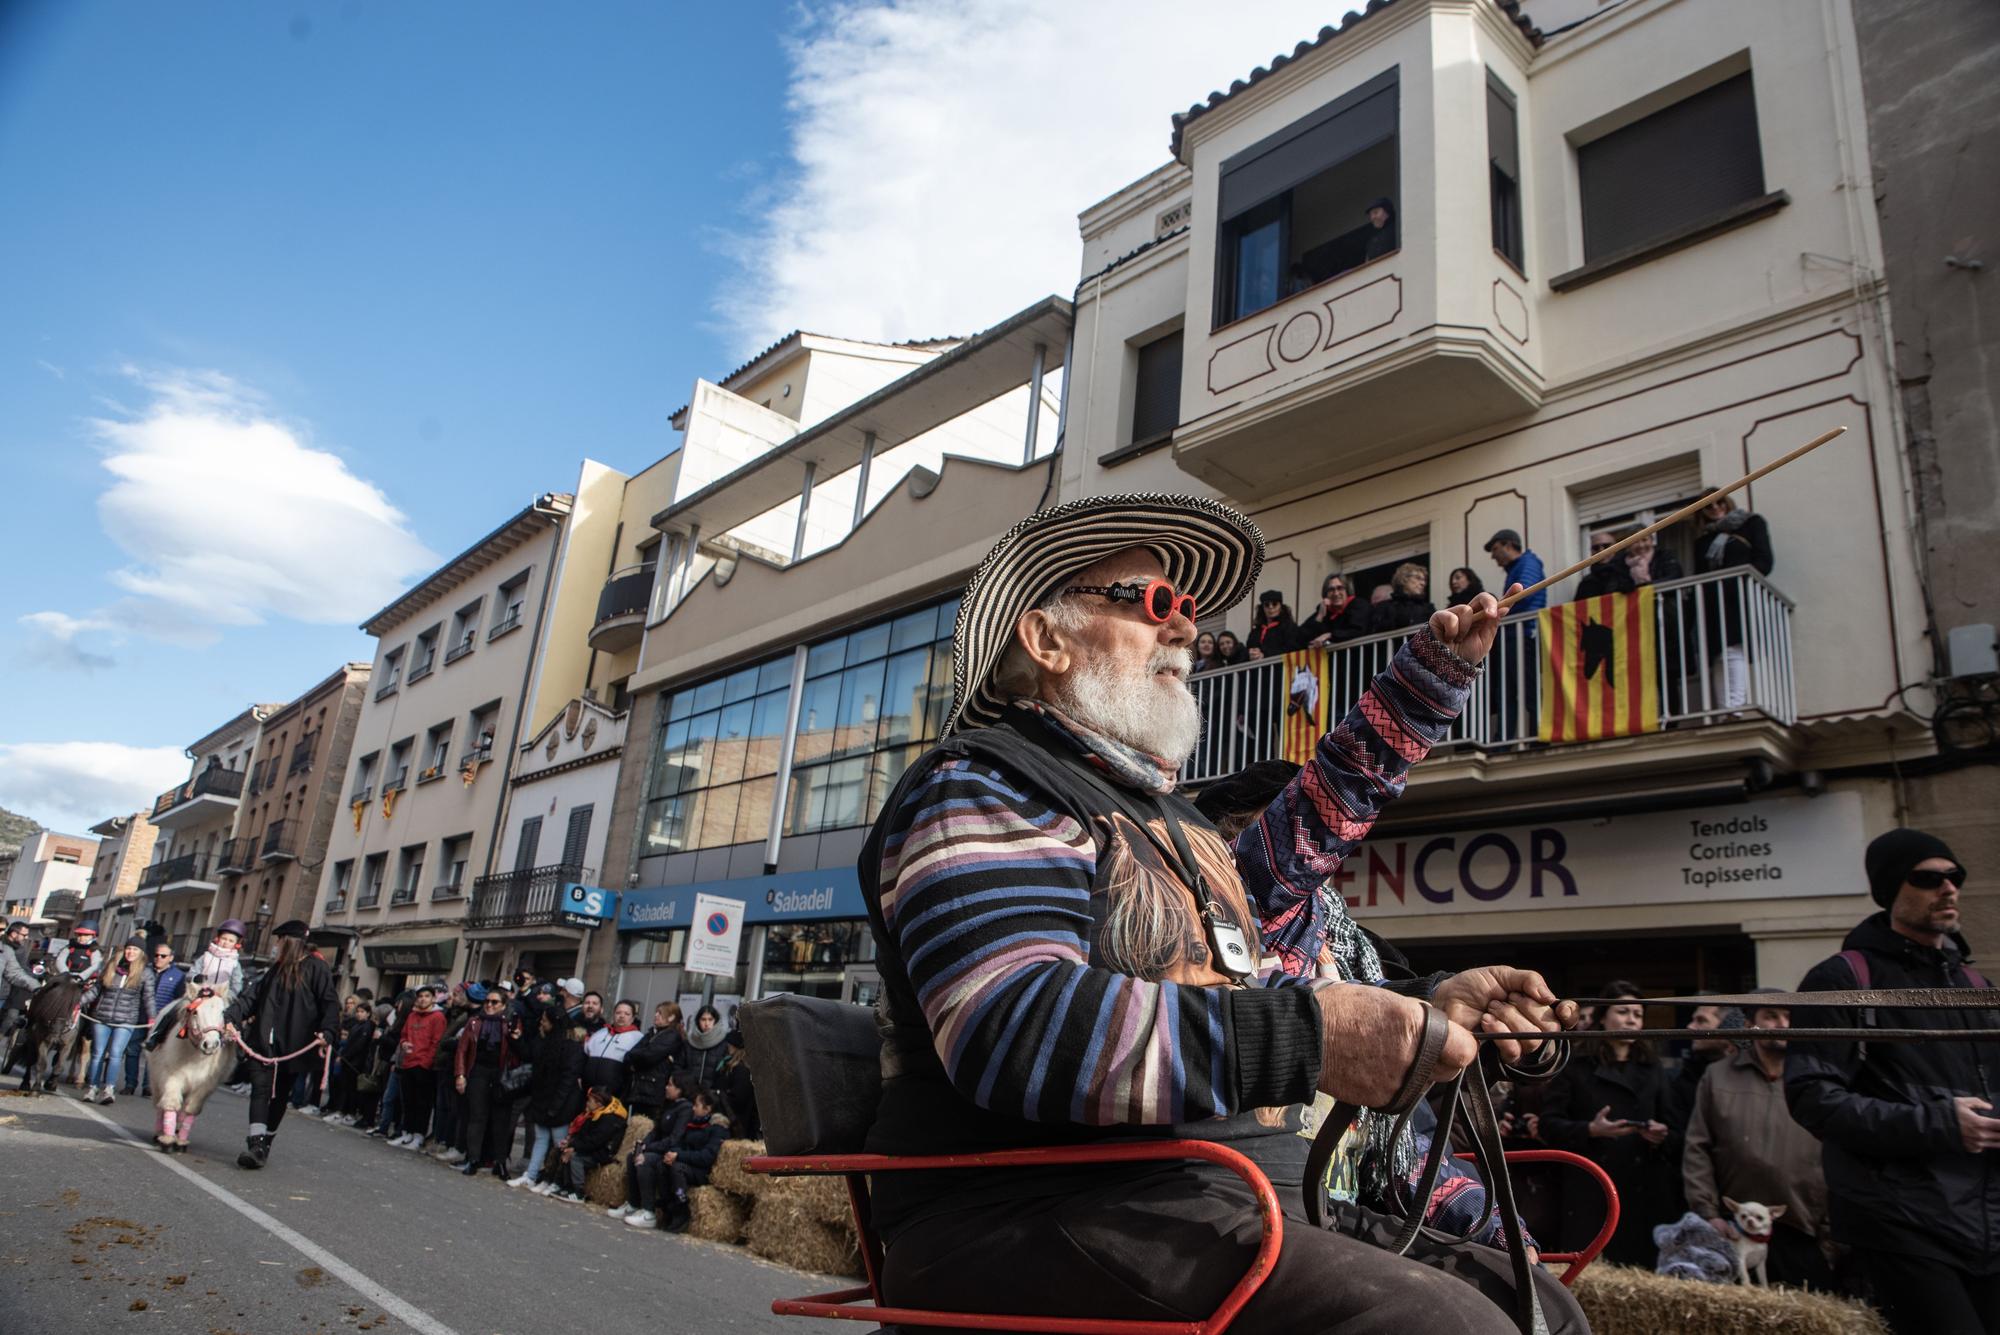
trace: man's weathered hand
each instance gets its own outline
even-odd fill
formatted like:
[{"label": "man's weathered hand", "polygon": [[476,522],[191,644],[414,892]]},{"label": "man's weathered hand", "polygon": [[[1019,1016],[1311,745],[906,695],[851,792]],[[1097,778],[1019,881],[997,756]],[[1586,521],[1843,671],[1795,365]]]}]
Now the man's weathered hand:
[{"label": "man's weathered hand", "polygon": [[1957,1096],[1954,1100],[1961,1139],[1967,1151],[1973,1153],[2000,1148],[2000,1119],[1993,1115],[1994,1109],[1987,1100],[1976,1096]]},{"label": "man's weathered hand", "polygon": [[[1491,592],[1481,592],[1468,603],[1446,608],[1433,614],[1428,623],[1433,635],[1465,662],[1476,664],[1488,654],[1496,636],[1503,613],[1499,610],[1497,598]],[[1509,596],[1524,587],[1517,583],[1507,589]]]},{"label": "man's weathered hand", "polygon": [[[1315,989],[1321,1020],[1323,1062],[1319,1088],[1337,1099],[1372,1107],[1387,1103],[1396,1096],[1418,1055],[1425,1026],[1424,1006],[1419,1002],[1368,984],[1340,983]],[[1434,1070],[1435,1080],[1449,1080],[1476,1060],[1477,1046],[1468,1030],[1454,1022]]]},{"label": "man's weathered hand", "polygon": [[[1454,1022],[1468,1028],[1494,1032],[1528,1032],[1537,1030],[1553,1034],[1576,1021],[1575,1003],[1560,1003],[1539,973],[1502,966],[1485,966],[1457,973],[1439,984],[1431,998]],[[1495,1042],[1502,1060],[1515,1063],[1541,1046],[1533,1041],[1501,1040]]]}]

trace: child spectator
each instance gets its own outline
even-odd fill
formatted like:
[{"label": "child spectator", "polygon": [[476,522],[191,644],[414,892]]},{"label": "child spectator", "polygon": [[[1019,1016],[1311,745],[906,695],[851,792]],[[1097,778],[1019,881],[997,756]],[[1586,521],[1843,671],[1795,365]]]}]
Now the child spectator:
[{"label": "child spectator", "polygon": [[557,1189],[541,1193],[574,1203],[582,1202],[585,1182],[589,1171],[615,1159],[627,1127],[628,1119],[626,1107],[607,1086],[598,1085],[590,1088],[586,1094],[585,1111],[571,1123],[569,1139],[558,1152]]},{"label": "child spectator", "polygon": [[[690,1095],[691,1112],[675,1138],[660,1157],[658,1173],[666,1179],[661,1184],[656,1176],[651,1196],[667,1208],[663,1219],[647,1205],[625,1217],[627,1225],[643,1228],[659,1226],[672,1233],[686,1230],[690,1217],[688,1191],[707,1182],[723,1142],[730,1137],[730,1120],[716,1109],[716,1094],[704,1087],[696,1087]],[[660,1200],[660,1186],[666,1187],[664,1200]],[[646,1177],[639,1178],[643,1190],[647,1185]]]},{"label": "child spectator", "polygon": [[638,1213],[656,1214],[660,1186],[665,1175],[663,1166],[668,1152],[676,1148],[682,1131],[692,1114],[692,1105],[684,1095],[677,1075],[669,1072],[664,1081],[662,1105],[652,1130],[629,1155],[626,1163],[627,1203],[609,1211],[612,1218],[622,1218]]}]

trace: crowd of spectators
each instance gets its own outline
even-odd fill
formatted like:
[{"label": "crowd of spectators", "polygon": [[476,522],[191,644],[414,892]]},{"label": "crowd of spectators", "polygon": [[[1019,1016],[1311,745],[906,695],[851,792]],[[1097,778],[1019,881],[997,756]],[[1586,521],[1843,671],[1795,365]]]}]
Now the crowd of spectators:
[{"label": "crowd of spectators", "polygon": [[395,1148],[428,1154],[468,1176],[487,1170],[510,1186],[569,1201],[581,1201],[589,1171],[616,1162],[632,1117],[646,1117],[653,1128],[624,1162],[630,1207],[612,1212],[634,1226],[681,1230],[687,1225],[687,1190],[703,1183],[723,1140],[760,1134],[754,1089],[740,1031],[725,1029],[715,1008],[702,1006],[689,1027],[678,1003],[661,1002],[641,1030],[636,1003],[622,999],[610,1005],[575,978],[539,984],[525,971],[508,981],[423,985],[380,1000],[364,989],[346,999],[326,1090],[306,1076],[295,1096],[303,1114],[358,1130]]}]

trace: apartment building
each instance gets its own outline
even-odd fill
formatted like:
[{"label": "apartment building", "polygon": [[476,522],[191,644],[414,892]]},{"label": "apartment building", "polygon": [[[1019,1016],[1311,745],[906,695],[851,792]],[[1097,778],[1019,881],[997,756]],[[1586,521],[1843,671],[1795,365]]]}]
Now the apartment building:
[{"label": "apartment building", "polygon": [[275,948],[269,932],[276,924],[310,915],[333,824],[341,811],[342,784],[370,673],[369,663],[347,663],[263,721],[233,833],[216,854],[217,893],[211,914],[211,927],[233,918],[246,925],[243,954],[252,961],[270,958]]},{"label": "apartment building", "polygon": [[[676,422],[684,433],[675,493],[648,521],[667,549],[641,640],[598,886],[616,892],[616,915],[589,944],[585,977],[642,1003],[712,996],[726,1012],[739,1000],[779,991],[868,999],[877,984],[853,857],[895,778],[935,735],[950,693],[950,641],[958,591],[996,537],[1048,493],[1060,405],[1051,380],[1065,363],[1070,304],[1050,297],[967,339],[882,347],[794,333],[718,384],[702,382]],[[734,978],[688,976],[682,967],[697,894],[741,901],[744,926]]]},{"label": "apartment building", "polygon": [[65,929],[77,922],[99,850],[97,839],[42,830],[26,839],[18,851],[3,888],[6,918],[24,917]]},{"label": "apartment building", "polygon": [[143,811],[107,819],[91,827],[91,833],[98,837],[97,853],[84,894],[78,921],[95,921],[99,927],[101,941],[114,950],[137,929],[134,898],[160,832]]},{"label": "apartment building", "polygon": [[257,704],[249,707],[187,748],[192,764],[190,779],[158,796],[148,817],[158,830],[151,860],[138,881],[135,922],[150,933],[165,935],[183,959],[205,948],[217,891],[223,880],[219,860],[237,831],[237,821],[264,720],[283,707],[277,704]]},{"label": "apartment building", "polygon": [[[1170,162],[1082,213],[1083,256],[1060,493],[1204,490],[1245,509],[1268,535],[1264,580],[1304,619],[1336,571],[1365,597],[1406,561],[1426,567],[1435,598],[1456,566],[1500,587],[1487,539],[1515,529],[1552,572],[1586,552],[1593,533],[1624,534],[1836,425],[1848,434],[1738,498],[1769,523],[1776,566],[1698,573],[1709,536],[1685,526],[1661,542],[1688,575],[1655,586],[1662,726],[1637,736],[1550,745],[1538,735],[1540,648],[1532,614],[1511,619],[1467,713],[1340,878],[1353,912],[1427,966],[1490,954],[1544,969],[1564,992],[1624,976],[1656,990],[1793,982],[1871,908],[1859,866],[1867,838],[1907,815],[1887,768],[1935,750],[1927,720],[1936,674],[1912,519],[1851,7],[1547,0],[1393,0],[1353,15],[1171,119]],[[1196,676],[1210,731],[1187,776],[1197,782],[1277,750],[1288,669],[1273,660]],[[1389,657],[1399,632],[1336,646],[1325,673],[1336,717]],[[1247,630],[1248,605],[1203,625]],[[1730,658],[1748,667],[1740,696],[1723,676]]]}]

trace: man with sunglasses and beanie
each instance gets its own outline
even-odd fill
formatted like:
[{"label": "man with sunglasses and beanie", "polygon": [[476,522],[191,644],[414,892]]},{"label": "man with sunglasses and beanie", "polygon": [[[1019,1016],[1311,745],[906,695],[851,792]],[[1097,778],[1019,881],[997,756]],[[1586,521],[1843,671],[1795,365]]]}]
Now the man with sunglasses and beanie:
[{"label": "man with sunglasses and beanie", "polygon": [[[1794,1118],[1820,1139],[1834,1241],[1850,1246],[1876,1303],[1897,1333],[2000,1332],[2000,1108],[2000,1042],[1946,1041],[1912,1043],[1790,1042],[1785,1067],[1786,1097]],[[1863,858],[1871,895],[1881,909],[1850,931],[1840,953],[1813,967],[1800,986],[1803,992],[1879,988],[1982,988],[1990,985],[1969,963],[1970,950],[1958,930],[1965,870],[1941,838],[1901,827],[1874,839]],[[1827,1006],[1795,1011],[1792,1023],[1802,1026],[1935,1029],[2000,1027],[2000,1012],[1969,1008],[1856,1008]]]},{"label": "man with sunglasses and beanie", "polygon": [[[1224,611],[1250,593],[1263,560],[1263,536],[1245,516],[1204,497],[1141,495],[1076,499],[1021,520],[987,555],[965,590],[954,635],[954,697],[938,747],[910,767],[886,801],[857,866],[880,953],[883,1090],[866,1148],[893,1154],[952,1154],[1106,1141],[1296,1135],[1317,1092],[1370,1107],[1466,1068],[1478,1054],[1469,1026],[1550,1032],[1575,1014],[1532,972],[1493,968],[1393,987],[1315,979],[1263,966],[1268,954],[1317,956],[1330,926],[1318,890],[1462,709],[1498,623],[1494,597],[1438,613],[1412,637],[1257,821],[1228,842],[1175,788],[1203,724],[1188,687],[1197,610]],[[900,1306],[996,1314],[1187,1321],[1205,1319],[1246,1272],[1262,1232],[1253,1195],[1232,1173],[1199,1162],[883,1173],[874,1182],[874,1216],[884,1242],[883,1297]],[[1510,1315],[1468,1285],[1351,1236],[1293,1225],[1265,1282],[1231,1326],[1235,1334],[1511,1331]],[[1504,1059],[1523,1061],[1523,1044],[1500,1041]]]}]

